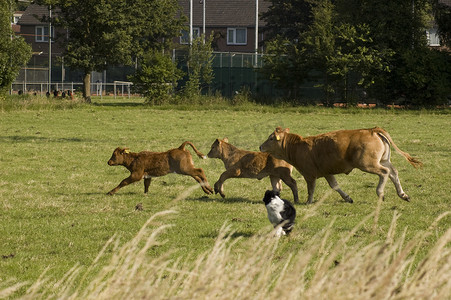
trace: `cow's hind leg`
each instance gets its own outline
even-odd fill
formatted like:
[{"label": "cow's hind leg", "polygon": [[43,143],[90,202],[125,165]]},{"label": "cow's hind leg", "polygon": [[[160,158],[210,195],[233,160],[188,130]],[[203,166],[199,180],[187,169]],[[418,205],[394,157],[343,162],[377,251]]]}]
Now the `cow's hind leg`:
[{"label": "cow's hind leg", "polygon": [[353,203],[353,200],[348,194],[341,190],[338,184],[338,183],[333,175],[326,175],[325,178],[329,184],[329,185],[333,190],[337,191],[346,202]]},{"label": "cow's hind leg", "polygon": [[410,197],[404,192],[402,187],[398,176],[398,172],[396,169],[389,160],[385,160],[387,161],[381,161],[381,163],[384,167],[388,168],[390,172],[389,175],[390,180],[392,181],[395,186],[398,196],[402,199],[406,201],[410,201]]},{"label": "cow's hind leg", "polygon": [[379,164],[375,166],[367,166],[363,168],[359,168],[363,171],[370,173],[375,174],[379,176],[379,182],[377,187],[376,190],[378,197],[384,199],[384,190],[386,183],[388,180],[390,172],[390,169],[380,164]]}]

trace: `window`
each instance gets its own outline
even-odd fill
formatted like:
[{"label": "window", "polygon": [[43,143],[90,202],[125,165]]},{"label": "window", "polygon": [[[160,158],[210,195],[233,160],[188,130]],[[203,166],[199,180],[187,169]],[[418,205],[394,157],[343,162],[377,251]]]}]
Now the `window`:
[{"label": "window", "polygon": [[[180,44],[189,44],[189,31],[183,30],[182,31],[182,36],[180,38]],[[193,40],[199,37],[200,35],[200,28],[197,27],[193,27]]]},{"label": "window", "polygon": [[[35,41],[38,42],[48,42],[49,35],[48,30],[48,26],[36,26],[35,31]],[[54,38],[54,27],[52,27],[52,38]]]},{"label": "window", "polygon": [[440,46],[440,41],[438,33],[436,28],[432,28],[426,31],[428,45],[431,46]]},{"label": "window", "polygon": [[245,28],[228,28],[227,31],[227,44],[230,45],[246,45],[247,43],[247,29]]}]

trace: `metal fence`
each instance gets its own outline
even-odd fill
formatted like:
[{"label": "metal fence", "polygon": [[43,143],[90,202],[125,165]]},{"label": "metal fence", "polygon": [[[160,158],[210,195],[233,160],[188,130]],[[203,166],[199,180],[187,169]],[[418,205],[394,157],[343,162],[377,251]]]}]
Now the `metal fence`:
[{"label": "metal fence", "polygon": [[[251,94],[254,98],[263,99],[269,102],[276,98],[284,97],[294,92],[278,88],[261,74],[261,69],[264,62],[262,54],[227,52],[213,52],[213,66],[214,78],[210,86],[205,90],[213,94],[220,94],[225,97],[231,98],[243,91]],[[43,55],[34,56],[25,67],[21,69],[19,74],[12,86],[12,90],[16,92],[44,95],[49,91],[81,91],[83,75],[82,71],[66,68],[63,61],[59,59],[54,59],[51,72],[52,77],[49,85],[48,59]],[[128,76],[134,74],[135,68],[128,66],[111,67],[102,72],[92,72],[91,77],[91,93],[95,95],[130,94],[130,85],[124,84],[118,86],[114,83],[118,81],[128,82]],[[299,103],[308,102],[318,102],[325,98],[323,90],[316,81],[304,83],[295,91],[294,97]],[[181,50],[173,50],[172,55],[174,60],[182,70],[186,71],[188,52]],[[347,97],[355,97],[360,91],[347,91]],[[341,94],[337,93],[333,96],[335,101],[340,100]],[[183,86],[185,82],[181,80],[178,87]]]},{"label": "metal fence", "polygon": [[[105,83],[101,82],[95,83],[91,83],[91,94],[94,96],[98,96],[102,97],[108,95],[116,97],[125,97],[130,98],[132,94],[132,82],[116,81],[112,83]],[[42,96],[48,95],[48,82],[17,82],[12,84],[12,90],[16,93],[21,94],[25,92],[31,94]],[[65,93],[66,95],[70,92],[81,92],[83,86],[83,82],[65,82],[67,83],[52,82],[50,92],[52,94],[56,91],[58,95]]]}]

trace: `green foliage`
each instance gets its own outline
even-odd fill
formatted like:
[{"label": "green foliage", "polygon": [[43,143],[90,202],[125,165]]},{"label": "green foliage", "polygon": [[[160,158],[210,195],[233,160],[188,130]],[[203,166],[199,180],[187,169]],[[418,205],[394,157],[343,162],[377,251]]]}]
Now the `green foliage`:
[{"label": "green foliage", "polygon": [[212,51],[213,34],[204,42],[204,34],[193,40],[188,59],[188,80],[184,88],[184,94],[187,98],[200,95],[203,89],[207,88],[212,81],[214,77],[212,65],[213,59],[213,49]]},{"label": "green foliage", "polygon": [[182,28],[187,19],[184,15],[180,15],[180,7],[177,0],[156,1],[142,0],[129,0],[127,15],[131,16],[129,20],[130,24],[128,28],[133,39],[132,51],[134,56],[139,57],[145,56],[147,51],[167,49],[172,46],[173,38],[179,36]]},{"label": "green foliage", "polygon": [[[92,71],[104,71],[108,66],[133,64],[134,58],[140,57],[150,49],[162,49],[171,39],[179,34],[184,18],[178,18],[179,7],[176,0],[162,1],[107,0],[102,1],[66,0],[52,0],[54,6],[59,7],[59,14],[54,21],[56,25],[66,28],[70,37],[68,40],[63,39],[64,43],[64,54],[65,63],[75,69],[83,70],[85,74],[84,83],[84,98],[90,98],[89,75]],[[48,0],[40,0],[44,3],[48,3]]]},{"label": "green foliage", "polygon": [[266,77],[275,82],[278,87],[285,89],[289,91],[288,97],[293,98],[297,96],[299,85],[307,78],[309,69],[307,68],[309,61],[304,53],[304,50],[299,43],[280,36],[266,43],[266,55],[263,56],[264,65],[261,71]]},{"label": "green foliage", "polygon": [[[297,23],[283,23],[286,28],[280,31],[281,35],[274,38],[267,43],[268,57],[265,57],[265,73],[269,79],[276,81],[278,85],[292,91],[308,80],[319,81],[319,86],[323,86],[326,96],[325,103],[330,104],[335,100],[356,101],[348,96],[348,92],[359,88],[368,91],[371,97],[380,100],[384,103],[390,103],[401,95],[411,104],[442,103],[448,88],[448,73],[445,68],[447,64],[446,59],[426,49],[426,38],[425,31],[430,24],[432,12],[430,2],[425,0],[378,1],[362,0],[309,0],[300,2],[310,4],[310,9],[303,12],[309,14],[302,19],[309,25],[301,29]],[[301,5],[293,7],[292,2],[273,1],[273,6],[265,16],[267,21],[287,19],[300,15]],[[441,10],[443,23],[448,22],[447,11]],[[428,91],[423,93],[417,93],[418,89]],[[422,72],[413,76],[412,72]],[[421,102],[420,95],[424,98]]]},{"label": "green foliage", "polygon": [[178,69],[169,56],[165,55],[160,51],[155,50],[149,52],[143,56],[140,66],[135,75],[131,76],[130,79],[134,83],[134,87],[138,93],[142,94],[147,99],[146,101],[151,104],[163,104],[171,97],[171,93],[177,81],[181,78],[182,72]]},{"label": "green foliage", "polygon": [[268,10],[261,17],[266,20],[266,25],[264,29],[269,39],[275,39],[280,33],[285,38],[291,41],[301,38],[300,37],[308,28],[312,21],[311,8],[309,1],[301,0],[286,0],[282,1],[278,0],[271,0],[271,5]]},{"label": "green foliage", "polygon": [[10,20],[11,20],[12,13],[9,6],[10,4],[3,0],[0,4],[0,93],[1,93],[7,90],[15,79],[20,69],[31,57],[31,47],[26,43],[22,37],[17,36],[12,32]]},{"label": "green foliage", "polygon": [[280,36],[268,43],[267,51],[269,55],[264,57],[265,63],[264,73],[272,80],[276,81],[278,85],[296,91],[300,85],[307,79],[320,79],[326,95],[325,104],[331,104],[330,96],[342,90],[342,99],[348,101],[347,92],[349,88],[348,83],[348,77],[352,74],[359,77],[358,85],[367,87],[374,83],[374,75],[378,70],[387,69],[383,52],[376,50],[372,42],[370,28],[363,24],[354,25],[343,21],[338,14],[332,1],[324,0],[310,0],[310,15],[308,19],[310,23],[295,39],[290,39],[289,35]]},{"label": "green foliage", "polygon": [[448,99],[451,95],[451,56],[447,53],[425,48],[416,48],[403,53],[401,59],[402,63],[400,67],[395,70],[395,75],[398,79],[396,88],[403,94],[398,94],[399,97],[409,100],[408,103],[419,106],[431,106],[447,104]]}]

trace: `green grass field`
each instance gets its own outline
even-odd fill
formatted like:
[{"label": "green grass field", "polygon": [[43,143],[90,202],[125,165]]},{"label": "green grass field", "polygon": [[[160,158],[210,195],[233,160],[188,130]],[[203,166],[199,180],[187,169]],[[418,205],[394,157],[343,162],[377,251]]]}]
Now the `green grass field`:
[{"label": "green grass field", "polygon": [[[365,128],[379,126],[387,130],[400,148],[422,161],[425,166],[417,171],[393,150],[392,158],[404,189],[411,198],[410,204],[398,198],[392,182],[388,182],[375,229],[374,218],[370,218],[348,241],[349,246],[361,247],[385,238],[395,211],[400,213],[396,230],[398,236],[406,229],[406,240],[427,229],[439,215],[451,209],[451,191],[449,181],[451,177],[451,120],[449,111],[426,111],[331,109],[304,107],[220,106],[169,107],[158,108],[140,105],[139,100],[95,100],[94,105],[52,104],[22,104],[13,107],[2,102],[0,112],[0,289],[21,282],[30,282],[13,295],[21,295],[45,270],[50,282],[58,280],[75,265],[88,268],[107,241],[116,234],[122,244],[134,237],[149,217],[159,212],[171,209],[178,212],[152,222],[149,226],[156,228],[164,224],[175,225],[160,235],[161,244],[150,248],[147,252],[152,258],[169,253],[171,258],[194,259],[214,245],[221,227],[225,222],[231,226],[234,240],[240,237],[237,249],[252,237],[271,230],[262,199],[265,190],[270,188],[269,177],[259,181],[251,179],[230,179],[224,184],[226,198],[205,195],[192,178],[173,174],[153,179],[147,196],[142,182],[125,187],[112,197],[105,194],[130,173],[123,167],[111,167],[106,164],[116,146],[125,146],[136,152],[143,150],[162,151],[177,147],[187,139],[206,155],[215,139],[228,137],[229,142],[240,148],[257,151],[259,146],[277,126],[289,127],[291,132],[306,136],[339,129]],[[302,204],[296,206],[298,215],[296,227],[290,236],[279,241],[278,255],[282,257],[309,245],[309,241],[336,218],[329,241],[338,241],[367,216],[376,210],[378,201],[376,194],[377,176],[354,170],[350,175],[337,175],[339,184],[354,200],[354,204],[345,203],[336,192],[331,191],[324,179],[318,179],[315,195],[316,205],[304,205],[307,195],[305,182],[298,172],[294,171]],[[193,155],[194,166],[203,168],[212,187],[224,169],[222,161],[212,159],[202,160]],[[450,216],[439,222],[433,233],[420,246],[418,261],[451,225]],[[281,196],[292,201],[291,190],[285,185]],[[108,250],[100,262],[106,262],[112,250]],[[144,211],[134,210],[137,203],[142,203]]]}]

